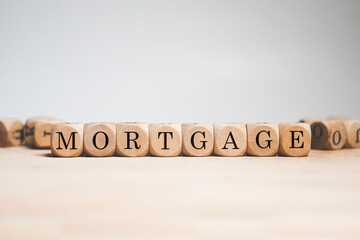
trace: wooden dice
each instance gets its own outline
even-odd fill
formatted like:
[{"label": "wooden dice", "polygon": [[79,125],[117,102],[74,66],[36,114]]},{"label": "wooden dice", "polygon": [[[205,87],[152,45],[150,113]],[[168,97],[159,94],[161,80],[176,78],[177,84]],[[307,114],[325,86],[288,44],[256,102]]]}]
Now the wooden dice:
[{"label": "wooden dice", "polygon": [[34,132],[36,120],[39,120],[36,118],[30,118],[25,122],[24,131],[24,140],[26,145],[30,147],[33,147],[34,145]]},{"label": "wooden dice", "polygon": [[342,124],[345,127],[346,137],[344,148],[360,148],[360,121],[351,118],[341,117],[333,117],[328,119],[333,120],[335,120]]},{"label": "wooden dice", "polygon": [[360,148],[360,121],[358,120],[344,120],[343,123],[345,127],[346,131],[347,139],[346,137],[345,147],[348,148]]},{"label": "wooden dice", "polygon": [[309,123],[280,123],[279,126],[280,143],[279,144],[279,155],[295,157],[299,157],[308,156],[311,148],[311,131]]},{"label": "wooden dice", "polygon": [[54,156],[65,157],[77,157],[83,155],[83,131],[84,125],[79,123],[59,123],[52,126],[51,135],[51,151]]},{"label": "wooden dice", "polygon": [[183,137],[182,152],[184,155],[191,156],[209,156],[213,153],[214,145],[214,140],[213,125],[211,124],[189,123],[187,124],[182,124],[182,133]]},{"label": "wooden dice", "polygon": [[245,124],[214,124],[214,154],[221,156],[242,156],[245,154],[247,147],[247,135],[246,128]]},{"label": "wooden dice", "polygon": [[116,140],[117,142],[116,149],[116,153],[121,156],[132,157],[139,157],[148,155],[149,149],[149,127],[147,123],[118,123],[117,126]]},{"label": "wooden dice", "polygon": [[319,120],[321,121],[316,121],[311,124],[311,129],[312,139],[311,144],[314,149],[332,150],[341,149],[345,144],[347,138],[346,133],[345,125],[341,121],[337,120]]},{"label": "wooden dice", "polygon": [[84,151],[87,156],[101,157],[112,156],[114,155],[116,148],[116,123],[88,123],[84,125]]},{"label": "wooden dice", "polygon": [[[34,139],[34,144],[36,148],[50,148],[51,144],[51,133],[52,125],[59,123],[63,123],[65,121],[60,120],[50,119],[40,119],[35,121],[33,137]],[[28,140],[29,142],[29,137]]]},{"label": "wooden dice", "polygon": [[150,146],[150,154],[156,156],[171,157],[180,155],[182,150],[182,141],[181,124],[173,124],[171,123],[167,124],[149,124]]},{"label": "wooden dice", "polygon": [[278,124],[268,123],[248,123],[247,126],[247,133],[248,139],[247,150],[247,154],[255,156],[273,156],[278,153],[279,145],[279,133]]},{"label": "wooden dice", "polygon": [[17,146],[21,145],[23,141],[23,125],[21,121],[17,119],[13,119],[7,118],[9,119],[0,119],[0,147]]},{"label": "wooden dice", "polygon": [[24,131],[24,140],[26,145],[30,147],[34,147],[35,145],[34,132],[35,134],[35,125],[37,121],[42,120],[53,119],[55,118],[47,117],[33,117],[35,118],[30,118],[25,122]]}]

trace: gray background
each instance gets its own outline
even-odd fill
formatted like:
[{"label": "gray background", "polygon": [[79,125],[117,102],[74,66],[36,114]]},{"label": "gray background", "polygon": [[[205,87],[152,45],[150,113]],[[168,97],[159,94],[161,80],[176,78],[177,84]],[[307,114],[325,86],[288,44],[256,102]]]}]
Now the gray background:
[{"label": "gray background", "polygon": [[0,1],[0,117],[17,117],[24,119],[30,116],[55,116],[70,121],[101,121],[202,122],[296,121],[302,117],[325,117],[329,115],[344,115],[360,118],[359,104],[360,70],[360,1],[145,1]]}]

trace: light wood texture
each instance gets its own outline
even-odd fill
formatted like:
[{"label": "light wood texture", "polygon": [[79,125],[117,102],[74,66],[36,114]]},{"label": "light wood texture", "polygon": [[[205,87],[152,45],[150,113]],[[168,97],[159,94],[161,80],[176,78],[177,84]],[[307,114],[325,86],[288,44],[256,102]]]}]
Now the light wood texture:
[{"label": "light wood texture", "polygon": [[84,152],[87,156],[100,157],[112,156],[115,154],[116,146],[116,123],[86,123],[84,126]]},{"label": "light wood texture", "polygon": [[358,120],[348,119],[344,119],[341,121],[344,125],[346,130],[346,141],[344,147],[349,148],[360,148],[360,121]]},{"label": "light wood texture", "polygon": [[182,154],[189,156],[208,156],[213,153],[214,143],[214,138],[213,125],[204,123],[187,123],[182,125],[182,129],[183,143]]},{"label": "light wood texture", "polygon": [[167,123],[161,124],[149,124],[150,144],[150,154],[156,156],[170,157],[179,156],[182,150],[182,141],[181,124]]},{"label": "light wood texture", "polygon": [[17,119],[8,118],[6,119],[0,119],[0,147],[4,147],[17,146],[21,145],[23,141],[23,125],[21,121]]},{"label": "light wood texture", "polygon": [[346,137],[346,132],[345,125],[341,121],[337,120],[322,120],[320,121],[316,121],[311,124],[312,140],[311,144],[313,149],[327,149],[332,150],[341,149],[344,145],[346,141],[347,135]]},{"label": "light wood texture", "polygon": [[290,156],[297,157],[308,156],[311,148],[311,131],[309,123],[280,123],[279,126],[280,143],[279,144],[279,155]]},{"label": "light wood texture", "polygon": [[222,123],[220,124],[214,124],[214,154],[221,156],[241,156],[245,154],[247,146],[247,139],[246,124],[238,124]]},{"label": "light wood texture", "polygon": [[49,150],[31,149],[24,147],[0,148],[0,237],[5,240],[77,240],[132,239],[136,240],[223,239],[317,239],[330,240],[360,239],[360,149],[345,149],[334,151],[311,150],[309,157],[302,158],[292,157],[223,157],[215,156],[198,158],[182,157],[165,158],[155,157],[129,158],[114,157],[100,158],[81,157],[75,158],[63,158],[49,157]]},{"label": "light wood texture", "polygon": [[54,156],[63,157],[77,157],[83,155],[83,131],[84,125],[80,123],[60,123],[52,125],[51,136],[51,151]]},{"label": "light wood texture", "polygon": [[148,155],[149,151],[149,124],[145,123],[117,123],[117,139],[116,150],[117,154],[121,156],[132,157],[139,157]]},{"label": "light wood texture", "polygon": [[51,133],[52,125],[59,123],[63,123],[65,121],[60,120],[50,119],[38,119],[40,120],[36,120],[34,127],[34,144],[36,148],[50,148],[51,144]]},{"label": "light wood texture", "polygon": [[317,121],[320,121],[324,119],[316,118],[302,118],[304,119],[300,119],[299,122],[304,123],[308,123],[310,126],[313,122]]},{"label": "light wood texture", "polygon": [[247,154],[255,156],[273,156],[278,153],[279,145],[279,133],[278,124],[270,123],[246,123],[247,131],[247,138],[248,142],[247,147]]},{"label": "light wood texture", "polygon": [[31,147],[35,147],[34,133],[35,131],[35,125],[37,121],[42,120],[55,119],[51,117],[34,117],[26,120],[24,128],[24,141],[27,146]]}]

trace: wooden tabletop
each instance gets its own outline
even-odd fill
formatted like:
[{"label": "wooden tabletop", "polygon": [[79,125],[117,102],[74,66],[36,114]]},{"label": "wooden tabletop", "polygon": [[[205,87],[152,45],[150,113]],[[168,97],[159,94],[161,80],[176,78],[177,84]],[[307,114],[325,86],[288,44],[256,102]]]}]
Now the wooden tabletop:
[{"label": "wooden tabletop", "polygon": [[56,158],[49,155],[49,150],[36,150],[23,147],[0,148],[0,239],[8,240],[19,239],[49,240],[54,239],[84,240],[125,239],[237,239],[360,239],[360,149],[350,149],[335,151],[322,151],[312,150],[309,157],[299,158],[275,157],[240,157],[236,158],[210,157],[197,158],[193,157],[160,158],[156,157],[128,158],[120,157],[98,158],[83,157],[75,158]]}]

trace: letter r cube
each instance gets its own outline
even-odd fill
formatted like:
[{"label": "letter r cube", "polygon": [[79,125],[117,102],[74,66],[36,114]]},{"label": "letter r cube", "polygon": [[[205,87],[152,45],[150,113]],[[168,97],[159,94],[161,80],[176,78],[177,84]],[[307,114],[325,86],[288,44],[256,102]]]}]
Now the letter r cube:
[{"label": "letter r cube", "polygon": [[148,155],[149,149],[149,125],[146,123],[117,123],[116,142],[116,153],[121,156],[130,157],[139,157]]}]

